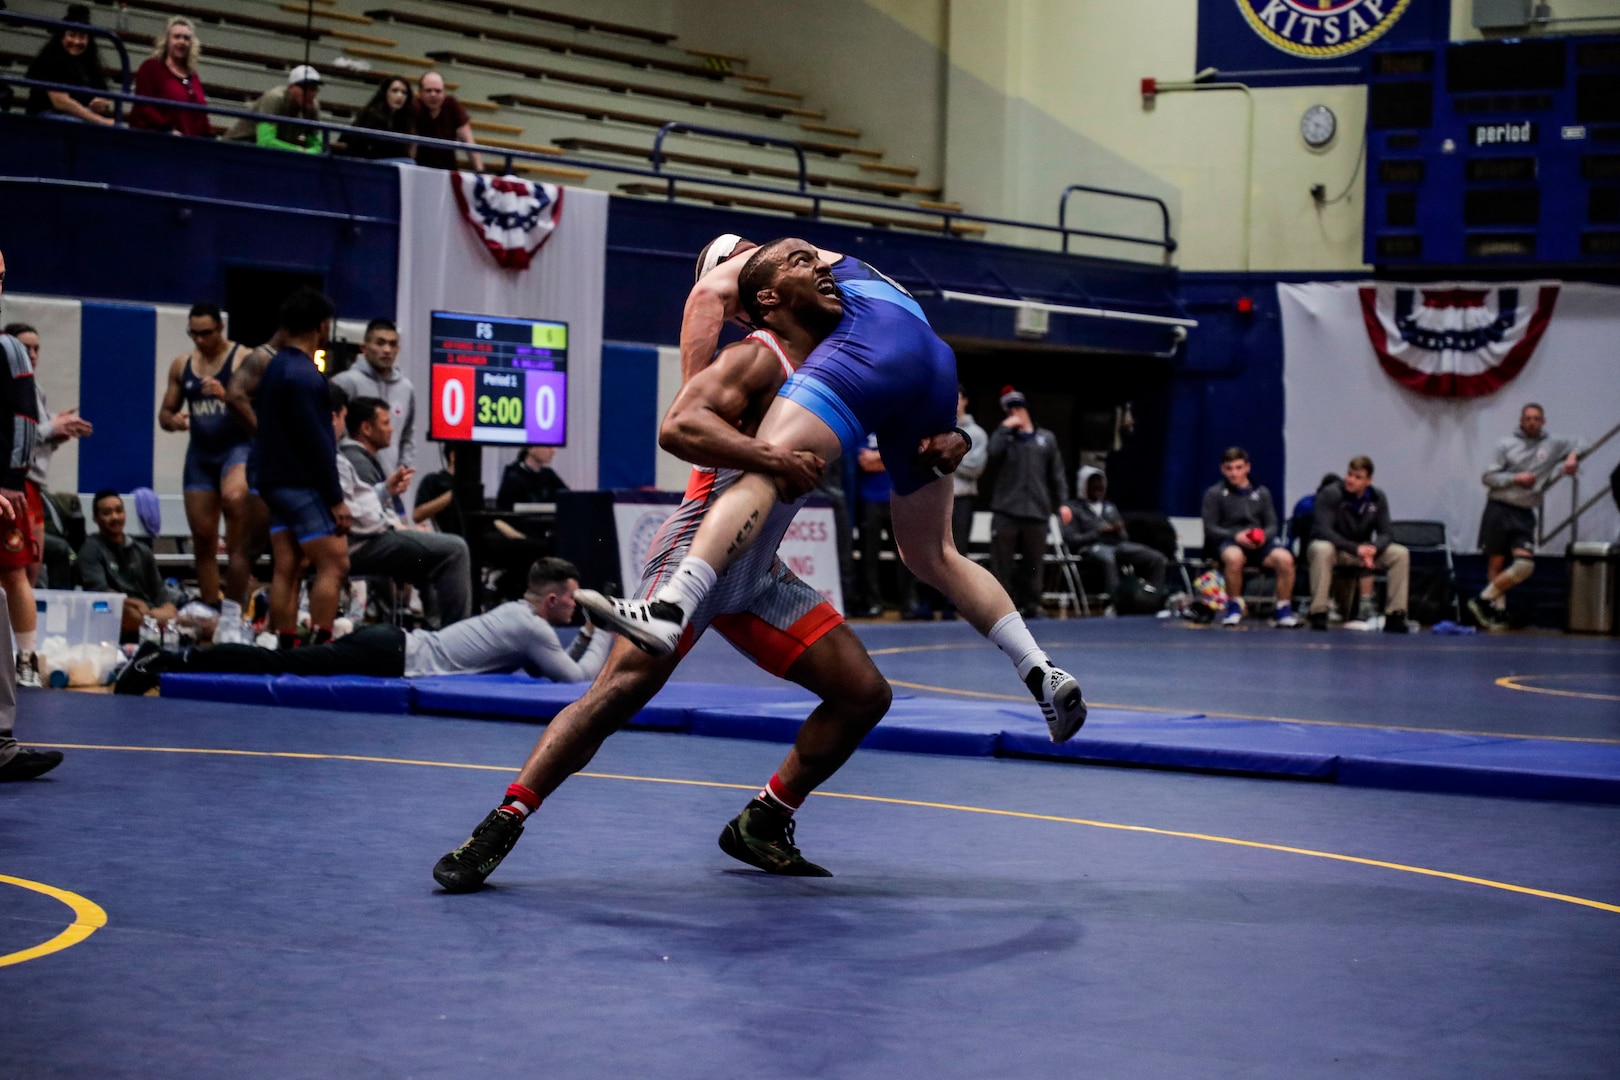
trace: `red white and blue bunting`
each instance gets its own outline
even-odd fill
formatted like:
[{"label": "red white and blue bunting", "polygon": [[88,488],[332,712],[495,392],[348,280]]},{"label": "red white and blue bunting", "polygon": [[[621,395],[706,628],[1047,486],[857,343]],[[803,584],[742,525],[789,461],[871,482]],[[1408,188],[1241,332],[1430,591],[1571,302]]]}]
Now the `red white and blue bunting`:
[{"label": "red white and blue bunting", "polygon": [[1382,368],[1402,386],[1426,396],[1462,398],[1486,396],[1502,388],[1523,370],[1551,320],[1559,292],[1558,283],[1532,282],[1508,284],[1446,283],[1419,285],[1384,283],[1360,287],[1360,302],[1368,336]]},{"label": "red white and blue bunting", "polygon": [[526,269],[535,253],[542,247],[557,225],[562,207],[563,189],[555,185],[523,180],[511,175],[497,178],[474,173],[453,172],[449,178],[461,213],[501,267],[516,270]]}]

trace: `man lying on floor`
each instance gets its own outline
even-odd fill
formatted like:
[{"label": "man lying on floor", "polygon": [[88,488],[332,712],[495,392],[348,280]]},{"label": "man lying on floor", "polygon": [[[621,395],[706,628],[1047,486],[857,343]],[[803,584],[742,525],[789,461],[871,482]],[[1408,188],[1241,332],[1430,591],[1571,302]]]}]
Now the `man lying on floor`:
[{"label": "man lying on floor", "polygon": [[521,670],[559,682],[590,682],[598,674],[612,646],[613,634],[587,623],[568,649],[563,649],[554,628],[573,621],[579,570],[566,560],[547,557],[531,566],[525,597],[437,631],[406,631],[391,625],[366,626],[328,644],[282,650],[230,644],[167,654],[151,643],[144,644],[117,679],[116,694],[143,694],[157,686],[164,673],[215,673],[316,676],[357,675],[392,678]]}]

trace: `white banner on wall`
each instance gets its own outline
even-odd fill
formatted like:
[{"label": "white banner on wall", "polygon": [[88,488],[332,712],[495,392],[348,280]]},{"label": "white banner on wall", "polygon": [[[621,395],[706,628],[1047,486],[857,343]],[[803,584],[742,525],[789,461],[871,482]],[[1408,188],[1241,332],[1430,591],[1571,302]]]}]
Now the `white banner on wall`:
[{"label": "white banner on wall", "polygon": [[[566,190],[567,211],[525,270],[498,267],[482,241],[466,224],[445,171],[401,166],[401,207],[397,319],[402,339],[400,366],[415,386],[418,397],[418,438],[425,449],[417,461],[419,477],[438,468],[436,444],[427,443],[430,315],[434,310],[563,321],[569,324],[567,442],[551,465],[573,489],[596,489],[600,403],[601,348],[608,198],[605,193],[575,188]],[[484,483],[488,494],[496,492],[502,470],[517,452],[485,450]]]},{"label": "white banner on wall", "polygon": [[[778,554],[785,565],[819,592],[840,612],[844,614],[832,508],[815,497],[796,514],[778,549]],[[632,594],[641,577],[649,548],[658,530],[677,508],[677,503],[653,497],[644,500],[629,492],[616,493],[614,508],[615,526],[618,538],[621,587],[626,595]]]},{"label": "white banner on wall", "polygon": [[[1286,506],[1314,490],[1324,473],[1342,473],[1350,457],[1366,453],[1376,464],[1374,483],[1388,493],[1395,518],[1444,521],[1454,550],[1474,551],[1486,493],[1482,481],[1497,440],[1515,430],[1522,405],[1535,401],[1546,408],[1549,432],[1593,441],[1620,420],[1620,288],[1578,283],[1562,283],[1534,350],[1510,383],[1492,393],[1471,397],[1436,397],[1416,393],[1390,375],[1370,339],[1362,292],[1371,282],[1278,284],[1285,350]],[[1612,499],[1603,501],[1581,521],[1581,539],[1615,539],[1620,519]],[[1593,457],[1581,476],[1584,499],[1604,485],[1617,459],[1613,444]],[[1548,520],[1558,522],[1570,511],[1570,486],[1565,482],[1548,494]],[[1548,283],[1523,283],[1520,302],[1534,311]],[[1550,546],[1550,553],[1562,552],[1567,532]],[[1502,285],[1479,286],[1498,297]]]}]

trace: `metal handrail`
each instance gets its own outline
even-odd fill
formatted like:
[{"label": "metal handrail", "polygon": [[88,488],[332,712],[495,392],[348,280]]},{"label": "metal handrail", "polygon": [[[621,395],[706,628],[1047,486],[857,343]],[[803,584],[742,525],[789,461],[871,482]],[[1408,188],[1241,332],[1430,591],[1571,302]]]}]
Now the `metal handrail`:
[{"label": "metal handrail", "polygon": [[[1544,545],[1566,529],[1570,529],[1572,543],[1578,540],[1579,519],[1603,500],[1610,492],[1610,485],[1606,482],[1599,491],[1584,503],[1580,503],[1580,489],[1578,476],[1571,476],[1571,512],[1563,521],[1549,531],[1545,527],[1545,503],[1539,508],[1538,519],[1539,544]],[[1577,460],[1583,462],[1620,433],[1620,424],[1617,424],[1586,449],[1577,455]],[[1560,471],[1541,488],[1542,495],[1564,480],[1564,474]]]},{"label": "metal handrail", "polygon": [[[1177,250],[1177,243],[1171,234],[1170,215],[1166,203],[1158,197],[1113,189],[1080,184],[1070,184],[1065,189],[1060,199],[1058,214],[1059,229],[1066,229],[1066,214],[1069,197],[1077,191],[1152,203],[1158,206],[1162,218],[1163,240],[1155,240],[1076,231],[1077,234],[1097,236],[1127,242],[1156,245],[1162,247],[1168,256]],[[1064,230],[1063,251],[1068,252],[1068,231]]]},{"label": "metal handrail", "polygon": [[[769,145],[785,147],[795,152],[798,164],[798,186],[801,193],[809,195],[806,159],[802,148],[796,141],[770,136],[749,134],[742,132],[681,122],[671,122],[663,125],[656,134],[651,157],[653,172],[662,172],[663,143],[667,135],[674,133],[685,133],[744,142],[754,145]],[[675,196],[674,184],[672,180],[669,186],[669,196],[672,201]]]},{"label": "metal handrail", "polygon": [[[51,29],[78,30],[99,37],[104,37],[111,41],[119,56],[121,71],[120,88],[126,96],[131,89],[131,66],[127,48],[116,31],[87,24],[76,23],[7,11],[0,4],[0,22]],[[114,123],[121,123],[123,118],[123,100],[119,97],[114,95]],[[51,84],[58,88],[75,90],[83,93],[87,88],[82,86],[68,87],[61,84]]]},{"label": "metal handrail", "polygon": [[[797,192],[732,179],[651,169],[562,155],[499,148],[389,131],[369,135],[402,144],[484,154],[506,161],[506,171],[512,172],[512,162],[518,160],[655,179],[671,185],[677,181],[721,186],[733,190],[775,196],[800,196]],[[834,194],[805,191],[802,196],[811,200],[813,215],[819,219],[823,203],[909,214],[942,221],[942,235],[955,239],[952,222],[961,221],[1070,236],[1081,236],[1163,247],[1164,241],[1034,222],[921,207]],[[335,133],[366,133],[372,130],[322,120],[291,117],[277,118],[248,110],[209,103],[197,103],[108,91],[105,96],[133,104],[149,104],[163,108],[260,121],[273,120],[312,130]],[[0,73],[0,83],[79,91],[85,88]],[[321,153],[330,153],[333,140],[324,138]]]}]

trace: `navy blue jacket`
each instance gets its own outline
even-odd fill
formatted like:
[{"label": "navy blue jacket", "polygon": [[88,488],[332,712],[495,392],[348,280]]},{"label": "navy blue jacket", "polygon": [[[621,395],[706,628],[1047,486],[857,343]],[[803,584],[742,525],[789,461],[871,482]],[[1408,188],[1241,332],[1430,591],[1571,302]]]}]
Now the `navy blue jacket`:
[{"label": "navy blue jacket", "polygon": [[257,484],[260,489],[284,487],[312,489],[319,493],[324,506],[332,507],[344,502],[336,466],[336,442],[333,429],[330,391],[326,381],[309,356],[289,346],[276,353],[266,367],[253,401],[258,423],[257,452]]}]

